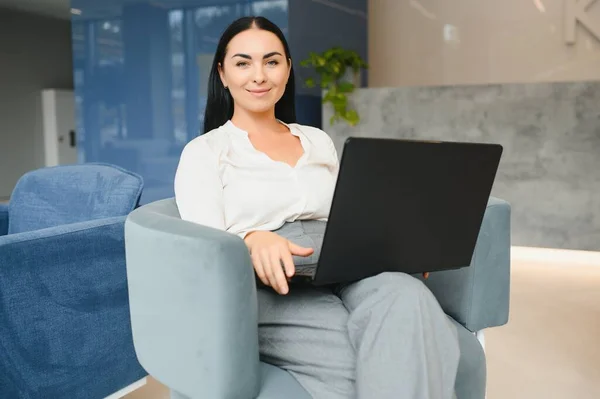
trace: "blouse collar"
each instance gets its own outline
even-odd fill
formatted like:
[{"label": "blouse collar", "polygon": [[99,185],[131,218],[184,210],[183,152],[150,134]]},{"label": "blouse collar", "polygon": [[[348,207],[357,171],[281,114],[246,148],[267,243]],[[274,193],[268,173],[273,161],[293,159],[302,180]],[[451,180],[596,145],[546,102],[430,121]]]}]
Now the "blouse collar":
[{"label": "blouse collar", "polygon": [[[248,137],[248,132],[238,127],[230,120],[229,120],[223,125],[230,131],[231,131],[236,134],[241,135]],[[299,133],[294,128],[294,127],[278,119],[276,120],[282,125],[286,126],[293,135],[300,137]]]}]

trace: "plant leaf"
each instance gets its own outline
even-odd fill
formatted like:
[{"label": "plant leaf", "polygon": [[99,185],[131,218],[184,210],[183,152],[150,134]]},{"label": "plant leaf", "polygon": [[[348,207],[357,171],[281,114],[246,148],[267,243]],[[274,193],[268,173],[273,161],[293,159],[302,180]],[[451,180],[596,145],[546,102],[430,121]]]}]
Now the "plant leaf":
[{"label": "plant leaf", "polygon": [[338,91],[341,93],[352,93],[355,87],[353,83],[349,82],[341,82],[338,86]]},{"label": "plant leaf", "polygon": [[332,102],[334,109],[337,112],[335,113],[345,114],[346,104],[342,103],[340,103]]},{"label": "plant leaf", "polygon": [[355,126],[359,121],[359,117],[357,111],[353,110],[350,110],[345,113],[345,119],[353,126]]},{"label": "plant leaf", "polygon": [[340,110],[340,111],[345,109],[347,105],[347,99],[346,97],[342,95],[341,97],[339,96],[334,96],[330,101],[334,106],[335,108]]},{"label": "plant leaf", "polygon": [[335,93],[332,93],[332,90],[331,90],[324,94],[323,98],[323,102],[330,102],[334,103],[336,97]]},{"label": "plant leaf", "polygon": [[322,103],[331,103],[334,110],[334,114],[330,119],[330,124],[343,119],[352,126],[356,125],[360,119],[356,110],[347,110],[348,102],[347,94],[352,93],[356,87],[353,81],[347,82],[340,82],[348,69],[356,74],[360,72],[361,68],[368,69],[368,64],[360,56],[357,51],[346,49],[338,46],[334,46],[321,53],[311,52],[306,60],[301,61],[301,66],[312,67],[313,70],[320,79],[312,78],[305,79],[305,83],[307,87],[314,87],[318,85],[325,91],[322,99]]}]

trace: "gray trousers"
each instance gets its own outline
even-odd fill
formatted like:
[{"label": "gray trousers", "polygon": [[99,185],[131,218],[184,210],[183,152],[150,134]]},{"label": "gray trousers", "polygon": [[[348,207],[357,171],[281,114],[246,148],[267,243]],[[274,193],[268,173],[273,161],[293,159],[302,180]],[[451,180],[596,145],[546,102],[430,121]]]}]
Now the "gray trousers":
[{"label": "gray trousers", "polygon": [[325,288],[292,286],[288,295],[282,297],[270,288],[258,289],[259,313],[259,342],[262,361],[278,366],[290,372],[315,399],[357,398],[362,399],[449,399],[453,397],[456,374],[460,355],[457,332],[428,288],[418,279],[402,273],[384,273],[343,287]]}]

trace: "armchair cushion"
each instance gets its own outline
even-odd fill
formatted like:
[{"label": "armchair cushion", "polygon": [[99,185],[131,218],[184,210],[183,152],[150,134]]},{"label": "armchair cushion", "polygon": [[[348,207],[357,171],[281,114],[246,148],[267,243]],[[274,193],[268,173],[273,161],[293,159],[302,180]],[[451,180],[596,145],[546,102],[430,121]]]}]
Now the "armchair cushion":
[{"label": "armchair cushion", "polygon": [[292,375],[280,368],[263,362],[260,363],[261,375],[261,387],[259,395],[256,399],[280,399],[282,396],[282,392],[285,392],[285,399],[310,399],[311,395],[303,389],[303,388],[299,383]]},{"label": "armchair cushion", "polygon": [[29,172],[20,178],[12,194],[9,206],[9,216],[8,233],[13,234],[84,221],[116,216],[125,216],[137,207],[143,186],[142,177],[113,165],[89,163],[45,168]]}]

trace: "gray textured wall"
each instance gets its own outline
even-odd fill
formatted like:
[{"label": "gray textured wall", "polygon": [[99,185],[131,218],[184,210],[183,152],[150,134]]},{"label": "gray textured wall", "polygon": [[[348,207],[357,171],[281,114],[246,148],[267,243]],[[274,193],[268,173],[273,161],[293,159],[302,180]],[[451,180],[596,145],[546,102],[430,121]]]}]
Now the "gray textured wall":
[{"label": "gray textured wall", "polygon": [[0,8],[0,198],[6,198],[10,195],[19,177],[28,171],[44,165],[41,98],[41,90],[47,88],[72,89],[71,25],[69,20],[61,20]]},{"label": "gray textured wall", "polygon": [[474,86],[389,88],[356,90],[351,100],[361,116],[361,124],[352,128],[340,122],[332,126],[328,123],[331,112],[327,106],[323,111],[323,127],[332,137],[340,154],[345,139],[350,136],[409,138],[501,143],[504,147],[504,153],[492,195],[506,199],[513,206],[512,233],[512,245],[589,250],[600,250],[600,82],[583,82],[579,83],[548,83]]}]

